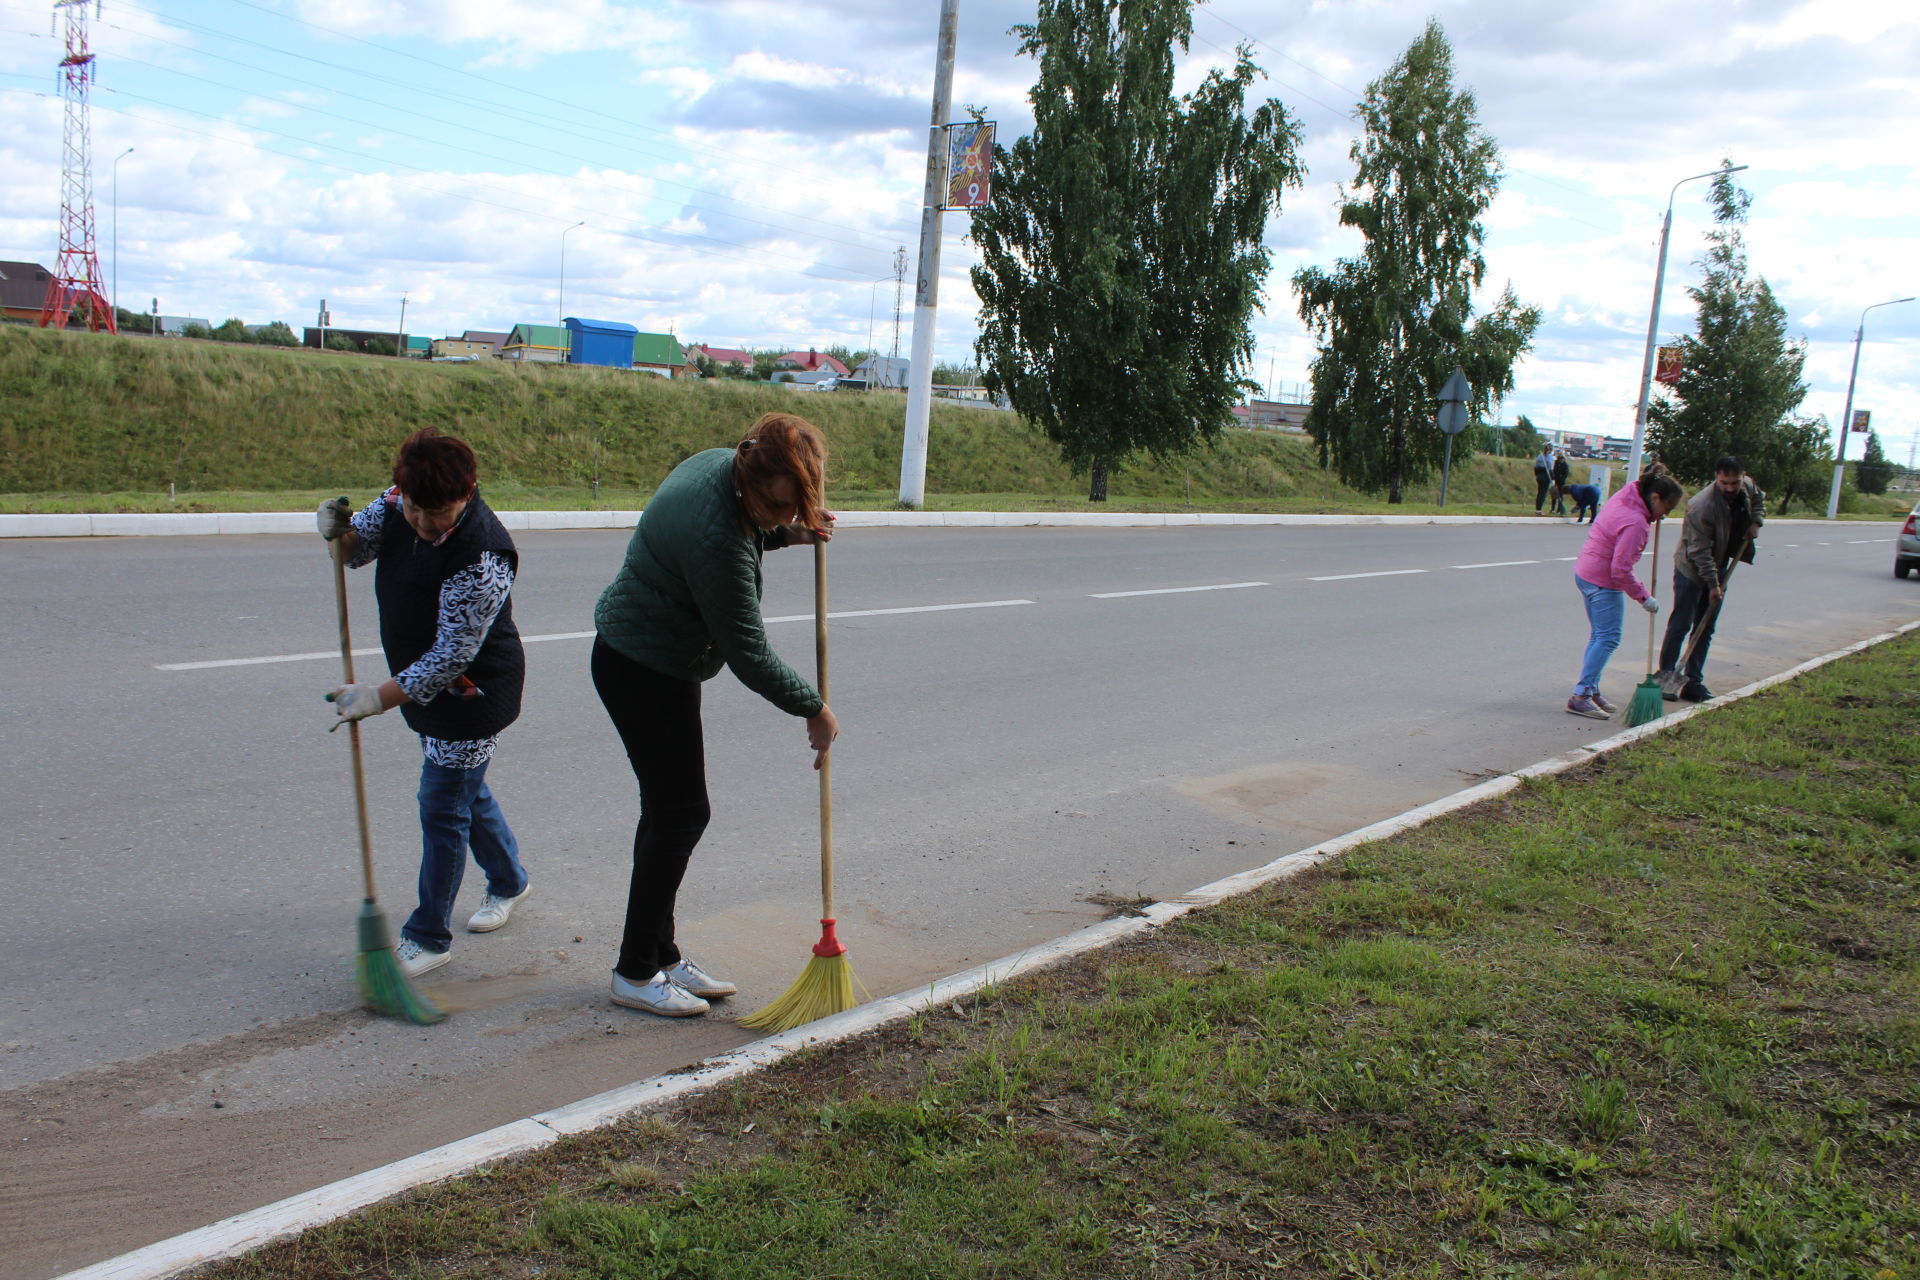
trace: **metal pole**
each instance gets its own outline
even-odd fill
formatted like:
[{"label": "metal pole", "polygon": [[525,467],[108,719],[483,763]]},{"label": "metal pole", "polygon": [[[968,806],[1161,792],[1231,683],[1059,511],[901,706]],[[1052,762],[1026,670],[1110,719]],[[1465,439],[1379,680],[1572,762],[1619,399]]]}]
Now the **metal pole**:
[{"label": "metal pole", "polygon": [[1446,448],[1443,466],[1443,477],[1439,501],[1439,506],[1444,509],[1446,505],[1448,484],[1450,476],[1451,451],[1453,437],[1450,433],[1446,439]]},{"label": "metal pole", "polygon": [[1672,218],[1672,207],[1679,186],[1699,179],[1742,171],[1750,166],[1741,165],[1727,167],[1682,179],[1672,188],[1663,221],[1654,292],[1643,364],[1634,430],[1627,471],[1627,480],[1639,477],[1643,456],[1645,431],[1657,345],[1657,335]]},{"label": "metal pole", "polygon": [[942,0],[927,164],[913,332],[909,366],[908,404],[904,428],[899,500],[918,507],[924,503],[932,372],[932,360],[945,182],[944,126],[950,113],[951,90],[956,41],[958,0]]},{"label": "metal pole", "polygon": [[112,296],[110,304],[113,309],[116,329],[118,325],[117,254],[117,168],[119,161],[136,149],[130,146],[116,157],[111,165],[112,179]]},{"label": "metal pole", "polygon": [[583,220],[564,230],[561,234],[561,242],[556,327],[564,327],[564,292],[566,236],[573,230],[585,225]]},{"label": "metal pole", "polygon": [[1852,408],[1866,314],[1873,309],[1913,301],[1913,296],[1872,305],[1863,310],[1856,331],[1855,347],[1844,408],[1837,434],[1834,471],[1830,490],[1827,519],[1836,519],[1844,474],[1844,453],[1851,422]]},{"label": "metal pole", "polygon": [[405,329],[404,320],[407,302],[407,294],[403,291],[402,303],[400,313],[400,322],[399,331],[396,336],[396,356],[404,358],[407,354],[405,342]]}]

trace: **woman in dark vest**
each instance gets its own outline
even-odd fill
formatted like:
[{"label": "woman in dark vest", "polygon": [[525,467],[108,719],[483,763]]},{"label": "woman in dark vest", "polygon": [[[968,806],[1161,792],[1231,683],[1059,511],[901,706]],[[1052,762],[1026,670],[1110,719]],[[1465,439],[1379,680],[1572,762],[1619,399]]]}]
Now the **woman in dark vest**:
[{"label": "woman in dark vest", "polygon": [[814,426],[790,414],[767,414],[736,446],[697,453],[677,466],[654,494],[630,540],[621,569],[597,602],[591,673],[596,688],[621,738],[639,784],[641,812],[633,843],[633,865],[624,934],[612,981],[613,1003],[668,1016],[696,1016],[737,989],[683,956],[676,943],[673,912],[678,888],[710,816],[703,755],[701,684],[727,665],[746,686],[789,714],[804,719],[818,769],[839,727],[816,689],[775,654],[766,638],[760,606],[763,551],[830,539],[832,518],[823,505],[825,446]]},{"label": "woman in dark vest", "polygon": [[392,677],[378,684],[346,684],[330,694],[342,724],[397,708],[421,739],[424,755],[418,797],[423,839],[418,906],[403,926],[396,953],[409,975],[417,976],[449,962],[453,904],[463,877],[468,847],[487,877],[485,896],[465,926],[473,933],[497,930],[530,889],[516,840],[485,780],[499,734],[519,716],[525,659],[509,601],[518,562],[513,540],[477,492],[475,456],[467,443],[426,427],[401,442],[393,467],[393,487],[356,514],[343,499],[319,506],[318,530],[327,540],[342,539],[351,568],[375,561],[381,640]]}]

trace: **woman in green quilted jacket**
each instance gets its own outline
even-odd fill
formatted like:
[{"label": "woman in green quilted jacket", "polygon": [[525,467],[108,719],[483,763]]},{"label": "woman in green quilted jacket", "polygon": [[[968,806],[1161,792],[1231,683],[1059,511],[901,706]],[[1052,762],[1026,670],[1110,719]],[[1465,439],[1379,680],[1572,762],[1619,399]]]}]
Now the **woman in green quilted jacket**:
[{"label": "woman in green quilted jacket", "polygon": [[668,1016],[696,1016],[737,989],[683,956],[675,942],[674,902],[688,862],[709,821],[700,702],[701,683],[728,666],[745,685],[788,714],[804,719],[818,769],[839,728],[818,690],[774,653],[765,635],[760,607],[763,551],[830,539],[832,517],[823,506],[825,447],[816,427],[792,414],[768,414],[733,448],[696,453],[673,470],[654,495],[630,539],[622,566],[596,605],[591,677],[623,743],[640,787],[641,812],[633,843],[633,867],[623,941],[612,979],[613,1003]]}]

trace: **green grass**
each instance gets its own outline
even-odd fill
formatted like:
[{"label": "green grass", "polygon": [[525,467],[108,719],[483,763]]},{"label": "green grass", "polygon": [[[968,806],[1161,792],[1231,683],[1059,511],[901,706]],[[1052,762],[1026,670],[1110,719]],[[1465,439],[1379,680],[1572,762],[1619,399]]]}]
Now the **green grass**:
[{"label": "green grass", "polygon": [[[820,425],[831,446],[831,488],[842,505],[890,506],[897,491],[903,399],[896,394],[805,394],[764,384],[668,381],[607,370],[536,365],[439,365],[329,353],[54,332],[0,324],[0,511],[295,509],[326,494],[364,493],[383,483],[398,437],[427,423],[469,438],[481,457],[483,481],[496,505],[633,506],[690,452],[734,442],[757,415],[774,409],[801,413]],[[1413,510],[1437,501],[1437,480],[1410,490],[1408,507],[1394,508],[1342,486],[1315,464],[1307,440],[1278,432],[1234,430],[1191,458],[1125,468],[1113,474],[1108,508],[1157,502],[1171,509]],[[936,403],[933,410],[927,490],[935,504],[980,509],[982,496],[1015,509],[1082,500],[1086,490],[1040,433],[1015,415]],[[1525,459],[1458,459],[1449,493],[1453,509],[1518,508],[1531,502],[1532,479]]]},{"label": "green grass", "polygon": [[925,1015],[857,1043],[804,1054],[662,1117],[645,1117],[414,1195],[205,1272],[208,1277],[729,1277],[1769,1277],[1903,1280],[1920,1275],[1920,791],[1912,744],[1920,738],[1920,636],[1908,636],[1630,748],[1121,946]]}]

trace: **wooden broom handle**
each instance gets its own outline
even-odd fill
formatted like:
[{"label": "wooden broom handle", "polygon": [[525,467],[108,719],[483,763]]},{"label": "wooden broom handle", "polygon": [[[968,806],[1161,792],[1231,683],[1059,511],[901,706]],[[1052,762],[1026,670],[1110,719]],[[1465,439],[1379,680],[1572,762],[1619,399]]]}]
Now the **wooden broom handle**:
[{"label": "wooden broom handle", "polygon": [[[831,774],[831,745],[822,760],[819,771],[822,919],[831,920],[835,915],[834,902]],[[814,545],[815,581],[815,630],[818,686],[824,709],[828,699],[827,584],[826,543],[817,540]]]},{"label": "wooden broom handle", "polygon": [[[1659,541],[1661,526],[1664,522],[1664,516],[1655,522],[1653,540],[1653,564],[1650,575],[1650,594],[1657,599],[1659,568]],[[1655,663],[1656,615],[1650,613],[1648,622],[1649,632],[1649,643],[1648,670],[1651,674],[1656,671]]]},{"label": "wooden broom handle", "polygon": [[[359,722],[354,720],[348,726],[365,895],[368,902],[375,899],[375,892],[367,802]],[[334,572],[341,652],[345,683],[356,683],[350,635],[344,539],[336,538],[329,545]]]}]

